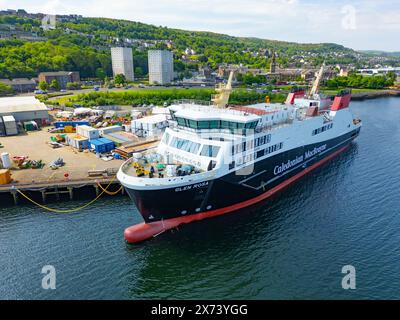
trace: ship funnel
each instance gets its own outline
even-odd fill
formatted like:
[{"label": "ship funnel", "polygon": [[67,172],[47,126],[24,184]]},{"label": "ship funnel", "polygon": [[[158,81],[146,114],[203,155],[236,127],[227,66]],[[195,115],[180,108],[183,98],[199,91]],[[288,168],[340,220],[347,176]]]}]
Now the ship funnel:
[{"label": "ship funnel", "polygon": [[333,103],[331,107],[331,111],[336,111],[347,108],[349,106],[351,98],[351,92],[350,90],[346,90],[338,93],[335,97]]},{"label": "ship funnel", "polygon": [[285,104],[294,104],[294,102],[295,98],[302,97],[304,97],[305,93],[304,89],[300,88],[299,89],[295,89],[293,90],[289,93],[285,102]]}]

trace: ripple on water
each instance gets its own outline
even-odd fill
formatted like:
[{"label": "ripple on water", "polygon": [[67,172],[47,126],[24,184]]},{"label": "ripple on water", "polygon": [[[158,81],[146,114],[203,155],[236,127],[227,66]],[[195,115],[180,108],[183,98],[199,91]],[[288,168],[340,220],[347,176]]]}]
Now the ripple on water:
[{"label": "ripple on water", "polygon": [[[123,241],[123,229],[141,220],[129,198],[104,199],[78,215],[54,216],[28,206],[0,208],[0,298],[89,299],[197,298],[202,299],[218,298],[287,299],[295,298],[314,299],[400,298],[400,266],[398,262],[400,237],[400,199],[397,194],[400,189],[400,132],[398,124],[400,119],[400,99],[379,99],[352,103],[353,112],[363,120],[362,132],[356,143],[346,152],[277,195],[264,202],[236,213],[180,227],[179,231],[169,232],[140,245],[130,246]],[[41,289],[41,267],[46,264],[53,264],[57,271],[57,290],[49,292]],[[341,289],[341,267],[347,264],[355,265],[357,272],[357,290],[351,292]],[[51,204],[60,208],[78,206],[80,202]]]}]

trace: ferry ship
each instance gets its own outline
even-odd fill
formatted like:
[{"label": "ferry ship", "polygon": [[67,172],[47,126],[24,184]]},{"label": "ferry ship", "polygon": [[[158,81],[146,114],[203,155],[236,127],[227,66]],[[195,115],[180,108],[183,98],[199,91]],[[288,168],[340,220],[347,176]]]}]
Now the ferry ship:
[{"label": "ferry ship", "polygon": [[267,102],[245,106],[227,106],[231,87],[232,73],[227,85],[218,87],[218,93],[209,104],[187,101],[173,104],[169,108],[170,113],[169,126],[165,131],[157,148],[144,153],[136,154],[122,165],[116,176],[135,203],[145,222],[127,228],[124,233],[127,243],[136,243],[152,237],[181,224],[216,216],[235,211],[260,202],[346,150],[354,139],[358,136],[361,128],[361,120],[353,118],[349,108],[351,97],[351,91],[343,91],[328,101],[317,94],[315,85],[307,96],[303,89],[294,90],[288,94],[286,102],[281,104]]}]

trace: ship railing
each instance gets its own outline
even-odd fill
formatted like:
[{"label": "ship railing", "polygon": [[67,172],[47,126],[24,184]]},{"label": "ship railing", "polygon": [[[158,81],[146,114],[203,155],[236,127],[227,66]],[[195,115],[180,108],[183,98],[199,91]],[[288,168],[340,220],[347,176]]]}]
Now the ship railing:
[{"label": "ship railing", "polygon": [[180,100],[175,100],[174,99],[173,104],[184,105],[200,105],[209,106],[213,104],[209,101],[193,99],[178,99]]},{"label": "ship railing", "polygon": [[197,182],[212,179],[210,178],[215,178],[216,174],[216,170],[207,171],[203,171],[183,176],[165,176],[161,178],[157,177],[156,173],[152,179],[148,175],[139,177],[135,173],[134,168],[131,164],[137,160],[131,158],[126,161],[121,167],[121,171],[128,176],[135,177],[139,183],[146,185],[168,184],[173,183],[180,183],[185,182],[189,183],[193,182]]}]

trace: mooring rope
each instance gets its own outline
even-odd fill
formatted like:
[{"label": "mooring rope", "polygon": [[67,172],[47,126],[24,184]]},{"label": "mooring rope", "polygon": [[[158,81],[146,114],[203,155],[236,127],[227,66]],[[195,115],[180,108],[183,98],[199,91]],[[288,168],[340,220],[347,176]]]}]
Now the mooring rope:
[{"label": "mooring rope", "polygon": [[37,206],[41,208],[51,212],[65,214],[75,212],[82,210],[86,208],[95,202],[105,193],[112,195],[113,195],[117,194],[121,189],[122,191],[122,186],[116,191],[115,192],[111,192],[107,191],[107,190],[115,179],[116,178],[113,178],[106,187],[105,189],[98,183],[97,183],[102,190],[102,192],[92,200],[84,205],[73,209],[61,210],[63,209],[56,209],[48,207],[37,202],[32,199],[25,194],[20,190],[18,188],[14,187],[16,191],[20,194],[26,199]]}]

